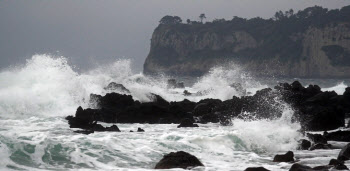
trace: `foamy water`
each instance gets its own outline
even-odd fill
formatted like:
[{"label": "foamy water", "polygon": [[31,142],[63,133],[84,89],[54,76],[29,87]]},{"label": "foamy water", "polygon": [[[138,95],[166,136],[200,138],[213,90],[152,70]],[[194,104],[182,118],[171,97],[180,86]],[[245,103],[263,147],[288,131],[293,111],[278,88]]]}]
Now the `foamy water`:
[{"label": "foamy water", "polygon": [[[248,93],[254,94],[258,90],[269,86],[258,82],[237,66],[213,68],[208,75],[194,80],[194,84],[188,85],[185,89],[191,92],[206,92],[200,96],[183,96],[184,89],[167,89],[166,81],[171,77],[164,76],[153,78],[131,72],[129,60],[118,60],[114,63],[94,69],[84,73],[77,73],[67,62],[65,58],[46,55],[35,55],[23,66],[2,71],[0,77],[0,134],[0,170],[49,170],[53,169],[72,170],[151,170],[164,154],[175,151],[186,151],[198,157],[206,167],[195,170],[243,170],[248,167],[255,166],[262,166],[271,170],[288,170],[291,164],[283,163],[276,164],[271,162],[273,157],[276,153],[283,153],[289,150],[296,150],[297,142],[303,136],[297,131],[301,125],[290,122],[294,111],[284,104],[282,117],[271,120],[249,120],[233,119],[233,126],[221,126],[217,124],[200,124],[200,128],[191,128],[179,129],[173,124],[152,125],[148,124],[117,124],[122,132],[103,132],[86,135],[73,133],[64,117],[73,114],[78,106],[88,107],[89,93],[102,94],[108,93],[102,88],[112,81],[121,83],[130,90],[134,100],[147,101],[151,100],[146,96],[150,93],[158,94],[169,101],[180,101],[186,98],[193,101],[197,101],[207,98],[214,98],[226,100],[243,94],[229,86],[233,83],[239,83],[246,88]],[[296,151],[296,157],[306,164],[313,165],[327,164],[330,158],[334,158],[340,150],[318,150],[313,152]],[[322,90],[333,90],[340,94],[345,91],[346,84],[342,83],[332,87],[326,87]],[[139,127],[146,130],[142,133],[128,131],[135,130]]]}]

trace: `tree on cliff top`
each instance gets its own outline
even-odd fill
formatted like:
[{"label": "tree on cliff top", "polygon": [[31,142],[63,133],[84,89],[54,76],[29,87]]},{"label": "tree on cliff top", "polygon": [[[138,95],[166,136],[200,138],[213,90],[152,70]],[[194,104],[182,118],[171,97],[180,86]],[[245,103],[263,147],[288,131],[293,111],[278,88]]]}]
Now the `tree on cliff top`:
[{"label": "tree on cliff top", "polygon": [[172,16],[166,15],[168,16],[164,16],[160,21],[159,20],[160,24],[170,25],[174,24],[178,24],[182,22],[182,19],[180,17],[176,16]]},{"label": "tree on cliff top", "polygon": [[203,19],[206,19],[206,17],[204,13],[202,15],[201,13],[199,17],[201,21],[201,23],[203,23]]}]

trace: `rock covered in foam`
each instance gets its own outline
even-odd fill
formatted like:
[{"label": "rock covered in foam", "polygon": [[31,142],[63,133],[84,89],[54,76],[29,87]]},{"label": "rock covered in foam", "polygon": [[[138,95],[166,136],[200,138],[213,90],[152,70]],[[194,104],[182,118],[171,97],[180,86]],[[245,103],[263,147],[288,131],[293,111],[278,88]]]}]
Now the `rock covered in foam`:
[{"label": "rock covered in foam", "polygon": [[198,158],[186,152],[182,151],[177,151],[179,152],[172,152],[166,155],[156,164],[155,169],[164,169],[179,168],[186,169],[200,166],[204,166],[199,160]]},{"label": "rock covered in foam", "polygon": [[125,88],[123,84],[120,84],[113,82],[110,83],[103,89],[111,91],[117,91],[125,93],[130,93],[130,89],[129,91],[126,87]]},{"label": "rock covered in foam", "polygon": [[274,160],[273,158],[273,162],[293,162],[294,160],[294,153],[292,151],[288,151],[286,154],[280,155],[275,155]]}]

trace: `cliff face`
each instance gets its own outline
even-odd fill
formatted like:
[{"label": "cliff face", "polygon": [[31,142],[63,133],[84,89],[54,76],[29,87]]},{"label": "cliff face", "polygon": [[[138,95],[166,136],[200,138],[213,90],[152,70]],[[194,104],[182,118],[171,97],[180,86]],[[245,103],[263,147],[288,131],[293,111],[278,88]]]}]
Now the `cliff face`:
[{"label": "cliff face", "polygon": [[344,21],[334,21],[323,23],[316,25],[306,25],[297,20],[288,20],[276,21],[259,19],[258,21],[247,21],[238,25],[238,21],[234,21],[204,24],[193,24],[159,25],[154,32],[151,41],[151,47],[150,52],[144,64],[144,71],[147,75],[161,72],[169,74],[186,75],[201,75],[209,71],[211,67],[232,61],[239,64],[247,70],[258,76],[314,77],[343,77],[350,78],[350,22]]}]

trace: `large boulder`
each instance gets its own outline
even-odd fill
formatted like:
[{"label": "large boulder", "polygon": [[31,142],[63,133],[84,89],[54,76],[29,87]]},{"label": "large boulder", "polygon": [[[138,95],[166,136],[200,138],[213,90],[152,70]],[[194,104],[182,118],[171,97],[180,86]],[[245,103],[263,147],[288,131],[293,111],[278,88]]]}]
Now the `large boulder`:
[{"label": "large boulder", "polygon": [[186,152],[182,151],[177,151],[179,152],[172,152],[166,155],[156,164],[155,169],[163,169],[180,168],[184,169],[191,168],[199,166],[204,166],[198,159],[198,158]]},{"label": "large boulder", "polygon": [[293,162],[294,160],[294,153],[292,151],[288,151],[286,154],[280,155],[276,155],[273,160],[273,162]]}]

